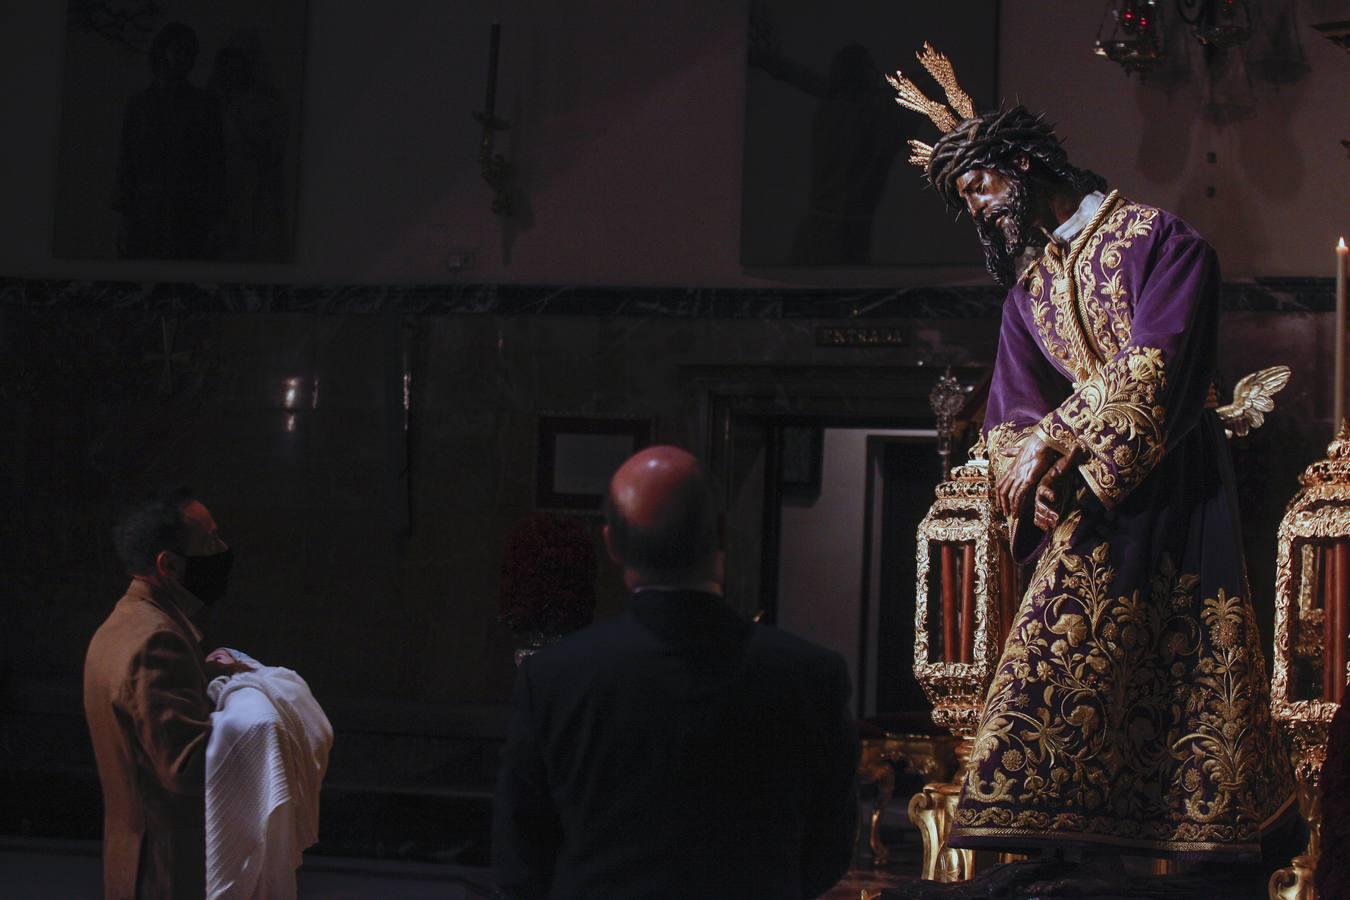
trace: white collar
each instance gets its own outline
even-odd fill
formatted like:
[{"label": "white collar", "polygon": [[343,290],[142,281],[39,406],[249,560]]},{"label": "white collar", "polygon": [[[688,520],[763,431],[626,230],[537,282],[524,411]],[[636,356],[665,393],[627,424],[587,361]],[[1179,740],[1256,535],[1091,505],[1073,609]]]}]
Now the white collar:
[{"label": "white collar", "polygon": [[1105,195],[1099,191],[1094,191],[1083,197],[1077,209],[1073,214],[1054,230],[1052,235],[1055,240],[1070,243],[1087,225],[1105,200]]}]

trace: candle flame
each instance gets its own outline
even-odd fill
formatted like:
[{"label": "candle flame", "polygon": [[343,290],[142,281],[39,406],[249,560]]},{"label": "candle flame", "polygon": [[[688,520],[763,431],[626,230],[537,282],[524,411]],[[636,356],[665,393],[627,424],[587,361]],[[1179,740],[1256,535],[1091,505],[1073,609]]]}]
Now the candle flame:
[{"label": "candle flame", "polygon": [[1338,250],[1343,250],[1347,249],[1346,241],[1343,235],[1339,239],[1337,247]]}]

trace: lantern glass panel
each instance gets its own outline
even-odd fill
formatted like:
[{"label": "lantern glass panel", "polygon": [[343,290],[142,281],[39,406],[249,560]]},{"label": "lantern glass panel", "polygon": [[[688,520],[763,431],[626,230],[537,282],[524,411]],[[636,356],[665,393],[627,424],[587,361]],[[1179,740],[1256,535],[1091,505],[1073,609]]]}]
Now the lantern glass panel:
[{"label": "lantern glass panel", "polygon": [[971,662],[975,624],[976,597],[975,560],[976,546],[973,541],[930,541],[927,592],[927,618],[930,662]]},{"label": "lantern glass panel", "polygon": [[1320,669],[1322,676],[1321,699],[1339,703],[1344,692],[1347,655],[1347,632],[1350,628],[1350,550],[1350,540],[1345,537],[1335,537],[1319,546],[1320,563],[1317,567],[1317,593],[1322,611],[1323,637]]},{"label": "lantern glass panel", "polygon": [[1291,616],[1291,635],[1293,644],[1289,689],[1291,701],[1322,700],[1323,681],[1321,596],[1319,588],[1321,567],[1323,559],[1322,547],[1311,543],[1303,543],[1294,549],[1293,586],[1294,596],[1298,598],[1295,616]]}]

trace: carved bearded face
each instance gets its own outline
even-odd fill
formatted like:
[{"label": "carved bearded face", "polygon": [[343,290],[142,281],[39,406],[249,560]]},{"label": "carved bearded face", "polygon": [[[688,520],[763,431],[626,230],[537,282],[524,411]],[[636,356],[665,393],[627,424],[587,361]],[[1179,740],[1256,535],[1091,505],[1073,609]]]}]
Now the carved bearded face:
[{"label": "carved bearded face", "polygon": [[986,267],[995,281],[1006,287],[1012,284],[1017,274],[1015,268],[1017,261],[1035,240],[1036,233],[1027,176],[1014,170],[1009,172],[987,168],[974,168],[958,176],[955,183],[959,195],[974,221],[985,253]]}]

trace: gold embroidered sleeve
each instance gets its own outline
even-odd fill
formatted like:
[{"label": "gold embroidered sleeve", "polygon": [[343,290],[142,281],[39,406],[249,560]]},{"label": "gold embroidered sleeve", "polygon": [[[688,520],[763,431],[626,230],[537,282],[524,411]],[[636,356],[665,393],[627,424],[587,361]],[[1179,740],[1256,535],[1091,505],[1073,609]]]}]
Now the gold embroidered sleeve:
[{"label": "gold embroidered sleeve", "polygon": [[1107,507],[1115,507],[1150,473],[1164,455],[1166,411],[1163,401],[1166,379],[1162,352],[1156,348],[1130,346],[1105,364],[1095,375],[1083,382],[1063,404],[1044,418],[1038,427],[1051,444],[1063,448],[1079,445],[1090,457],[1079,469],[1090,488]]}]

